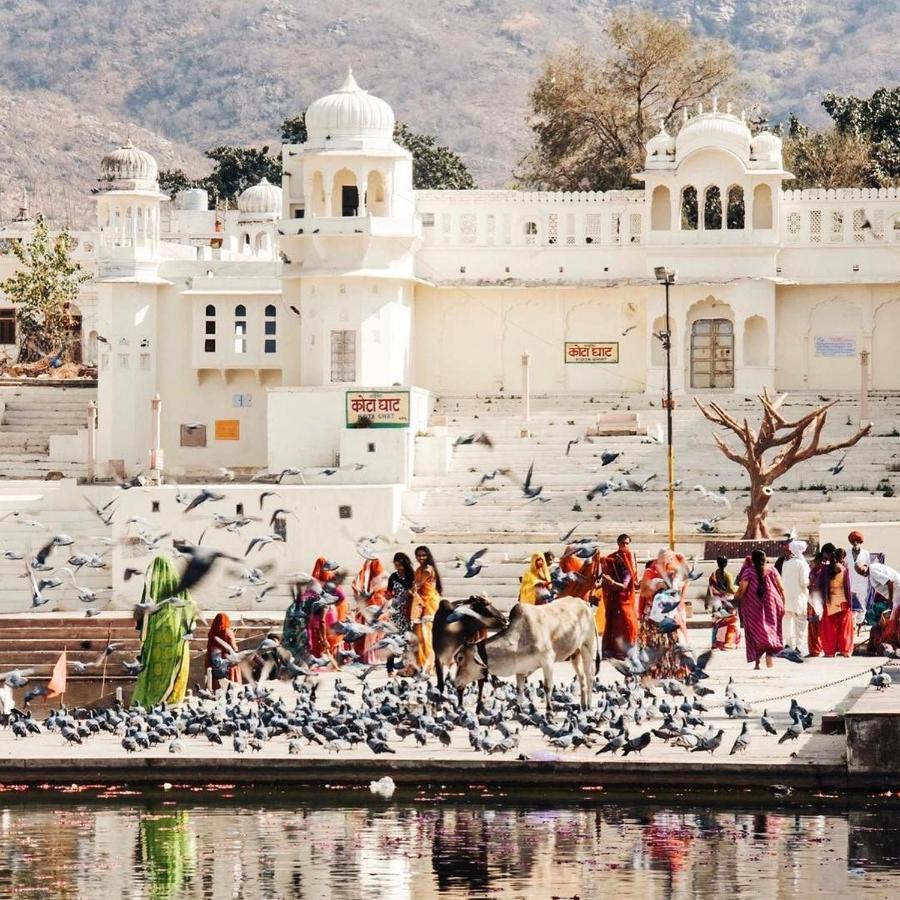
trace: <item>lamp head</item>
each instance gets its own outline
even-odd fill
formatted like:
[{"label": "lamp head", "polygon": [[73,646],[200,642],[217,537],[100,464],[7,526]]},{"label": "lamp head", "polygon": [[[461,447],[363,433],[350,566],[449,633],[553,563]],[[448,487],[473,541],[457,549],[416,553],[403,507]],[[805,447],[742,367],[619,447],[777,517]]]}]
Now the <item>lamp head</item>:
[{"label": "lamp head", "polygon": [[674,284],[677,279],[677,271],[664,266],[658,266],[654,268],[654,273],[657,280],[660,284]]}]

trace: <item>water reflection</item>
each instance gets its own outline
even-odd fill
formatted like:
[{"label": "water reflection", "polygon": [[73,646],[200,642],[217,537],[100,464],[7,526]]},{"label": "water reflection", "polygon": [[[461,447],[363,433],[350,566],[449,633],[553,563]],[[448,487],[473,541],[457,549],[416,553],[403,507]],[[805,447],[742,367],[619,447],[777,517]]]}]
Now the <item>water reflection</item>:
[{"label": "water reflection", "polygon": [[681,805],[670,807],[572,800],[528,806],[501,799],[466,803],[449,797],[366,804],[357,792],[315,807],[308,792],[300,799],[243,796],[228,802],[195,795],[159,800],[83,797],[73,804],[55,803],[52,795],[30,792],[0,809],[0,897],[125,897],[150,900],[174,898],[375,898],[562,897],[670,898],[721,897],[894,896],[900,887],[900,807],[845,811],[722,810]]}]

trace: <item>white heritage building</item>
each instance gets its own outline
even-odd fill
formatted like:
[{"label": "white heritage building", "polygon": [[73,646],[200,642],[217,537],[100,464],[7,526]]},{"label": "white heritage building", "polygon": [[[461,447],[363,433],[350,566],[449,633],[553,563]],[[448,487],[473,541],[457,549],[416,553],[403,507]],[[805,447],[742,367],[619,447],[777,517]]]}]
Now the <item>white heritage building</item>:
[{"label": "white heritage building", "polygon": [[[360,482],[406,482],[412,469],[412,438],[427,422],[430,395],[521,393],[523,353],[530,354],[531,390],[547,394],[660,393],[664,384],[665,292],[653,275],[659,265],[679,272],[670,295],[675,389],[680,392],[859,389],[861,353],[870,353],[870,388],[900,390],[895,341],[900,333],[900,197],[895,190],[785,191],[780,139],[766,132],[753,136],[741,117],[716,108],[688,117],[675,137],[662,131],[648,142],[644,171],[635,174],[635,190],[600,193],[535,193],[516,191],[413,191],[411,155],[393,141],[394,116],[388,104],[360,89],[349,72],[342,86],[307,109],[308,143],[284,146],[282,186],[262,182],[241,194],[237,210],[216,216],[203,191],[186,191],[173,204],[159,191],[156,160],[131,145],[114,151],[102,160],[97,231],[79,235],[78,257],[97,274],[82,292],[83,354],[99,365],[98,473],[146,471],[152,439],[151,400],[161,397],[165,470],[172,475],[213,473],[219,466],[254,468],[366,463]],[[393,430],[347,429],[347,417],[366,411],[410,426]],[[390,392],[387,398],[362,397],[352,412],[347,390]]]}]

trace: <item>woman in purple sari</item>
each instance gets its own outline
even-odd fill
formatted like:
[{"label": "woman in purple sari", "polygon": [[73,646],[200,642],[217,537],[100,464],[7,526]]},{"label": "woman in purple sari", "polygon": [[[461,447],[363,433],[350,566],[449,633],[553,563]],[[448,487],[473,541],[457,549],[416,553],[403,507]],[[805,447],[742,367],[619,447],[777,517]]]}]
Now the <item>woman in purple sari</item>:
[{"label": "woman in purple sari", "polygon": [[759,670],[761,660],[765,655],[767,667],[774,666],[773,656],[784,648],[782,636],[782,620],[784,612],[784,591],[780,577],[776,569],[766,563],[766,558],[763,550],[755,549],[745,562],[739,577],[739,586],[734,598],[739,601],[744,632],[747,661],[755,663],[755,669]]}]

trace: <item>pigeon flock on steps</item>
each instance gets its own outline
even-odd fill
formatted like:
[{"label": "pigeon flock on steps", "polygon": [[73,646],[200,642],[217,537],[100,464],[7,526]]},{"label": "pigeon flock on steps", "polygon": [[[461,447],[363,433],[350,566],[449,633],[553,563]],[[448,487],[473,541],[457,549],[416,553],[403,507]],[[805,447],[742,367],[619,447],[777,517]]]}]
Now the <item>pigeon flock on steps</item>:
[{"label": "pigeon flock on steps", "polygon": [[[426,678],[398,678],[374,687],[366,681],[372,667],[351,667],[359,685],[350,685],[337,676],[329,704],[318,703],[319,677],[299,675],[292,680],[293,693],[279,695],[262,685],[225,685],[214,694],[199,688],[177,709],[161,705],[149,710],[115,705],[105,709],[82,708],[53,710],[39,725],[29,708],[12,710],[9,726],[17,741],[48,731],[59,735],[63,745],[85,744],[101,733],[118,736],[125,751],[132,754],[162,746],[174,754],[187,752],[191,742],[219,746],[234,753],[260,751],[269,743],[290,755],[340,753],[365,745],[374,754],[392,754],[404,746],[450,748],[458,734],[457,747],[468,745],[474,753],[493,755],[517,754],[518,758],[549,761],[577,748],[594,749],[596,755],[627,756],[640,753],[655,741],[692,752],[715,754],[722,745],[725,729],[703,718],[712,708],[701,701],[714,691],[673,680],[660,681],[654,688],[643,686],[634,675],[608,685],[595,680],[596,704],[588,711],[580,707],[576,682],[552,689],[553,716],[546,716],[543,686],[527,684],[521,697],[511,683],[495,681],[486,688],[482,710],[474,709],[475,686],[460,698],[449,685],[442,694]],[[741,731],[730,748],[731,755],[747,750],[752,740],[794,741],[813,726],[813,716],[794,699],[778,728],[765,708],[760,713],[736,695],[733,682],[728,682],[724,706],[714,711],[742,721]],[[518,744],[526,734],[542,736],[547,748],[521,755]]]}]

